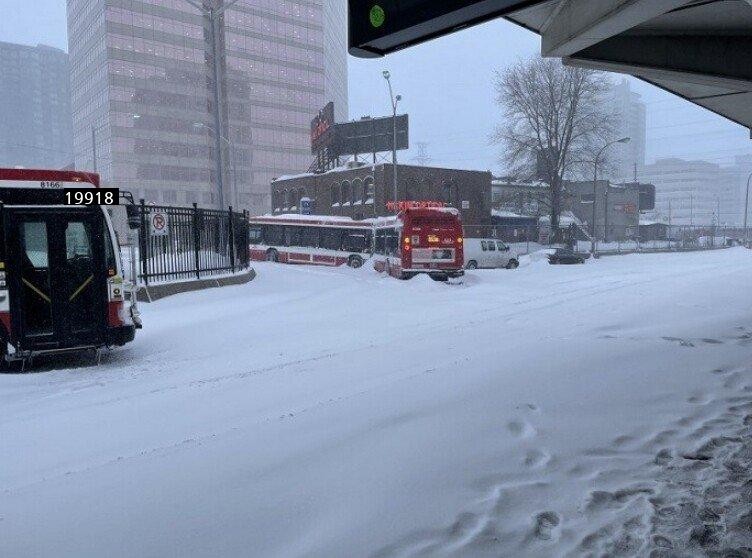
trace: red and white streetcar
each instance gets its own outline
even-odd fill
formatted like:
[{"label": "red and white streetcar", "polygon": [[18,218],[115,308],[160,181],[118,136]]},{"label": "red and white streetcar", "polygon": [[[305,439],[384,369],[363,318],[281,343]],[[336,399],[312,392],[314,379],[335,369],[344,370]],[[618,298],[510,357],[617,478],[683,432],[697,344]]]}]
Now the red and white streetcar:
[{"label": "red and white streetcar", "polygon": [[257,261],[271,261],[285,263],[337,266],[345,264],[355,268],[361,267],[366,259],[371,257],[373,225],[371,220],[356,221],[345,217],[288,214],[290,215],[255,217],[250,219],[250,259]]},{"label": "red and white streetcar", "polygon": [[374,256],[374,268],[380,272],[388,272],[391,276],[403,279],[408,279],[418,274],[425,273],[435,279],[442,280],[459,277],[464,274],[463,235],[459,212],[453,208],[440,207],[444,204],[426,202],[398,202],[396,209],[400,210],[399,214],[393,217],[383,218],[374,220],[375,239]]}]

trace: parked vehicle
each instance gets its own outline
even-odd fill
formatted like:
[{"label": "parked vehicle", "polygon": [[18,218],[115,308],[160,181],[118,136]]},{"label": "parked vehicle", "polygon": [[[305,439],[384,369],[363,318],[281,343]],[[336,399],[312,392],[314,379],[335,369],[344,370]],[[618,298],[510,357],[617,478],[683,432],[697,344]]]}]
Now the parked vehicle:
[{"label": "parked vehicle", "polygon": [[255,217],[250,219],[250,258],[255,261],[269,261],[293,264],[302,264],[332,266],[347,265],[354,268],[360,267],[371,255],[373,224],[370,220],[356,221],[343,217],[295,215],[282,215],[278,216]]},{"label": "parked vehicle", "polygon": [[464,264],[466,269],[493,268],[500,268],[513,269],[519,267],[519,258],[518,254],[502,241],[493,239],[466,238],[464,246]]},{"label": "parked vehicle", "polygon": [[549,263],[552,264],[582,264],[586,261],[586,256],[568,249],[561,248],[557,248],[554,252],[548,255]]},{"label": "parked vehicle", "polygon": [[108,211],[101,205],[66,205],[66,189],[99,189],[98,174],[70,171],[19,169],[0,169],[0,365],[10,360],[26,360],[37,355],[121,345],[133,341],[136,328],[140,327],[132,284],[125,279],[116,238]]}]

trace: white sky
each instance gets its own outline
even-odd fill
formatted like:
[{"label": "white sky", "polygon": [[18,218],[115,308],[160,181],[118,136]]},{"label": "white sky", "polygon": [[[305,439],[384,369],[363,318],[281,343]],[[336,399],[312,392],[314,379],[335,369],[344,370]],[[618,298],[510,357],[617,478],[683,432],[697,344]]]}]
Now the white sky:
[{"label": "white sky", "polygon": [[[380,116],[390,114],[388,94],[381,73],[384,68],[390,70],[395,91],[403,95],[402,109],[410,114],[410,139],[413,146],[418,142],[427,142],[432,164],[501,171],[497,162],[498,147],[488,145],[488,137],[499,118],[493,99],[492,73],[519,58],[539,52],[539,37],[508,22],[495,21],[377,60],[349,59],[350,115],[354,119],[364,115]],[[752,144],[747,130],[649,85],[632,79],[633,90],[641,94],[647,105],[647,162],[663,157],[702,159],[722,164],[731,164],[735,155],[752,152]],[[0,41],[34,44],[41,43],[67,49],[65,0],[0,0]],[[400,160],[408,161],[416,152],[400,153]]]}]

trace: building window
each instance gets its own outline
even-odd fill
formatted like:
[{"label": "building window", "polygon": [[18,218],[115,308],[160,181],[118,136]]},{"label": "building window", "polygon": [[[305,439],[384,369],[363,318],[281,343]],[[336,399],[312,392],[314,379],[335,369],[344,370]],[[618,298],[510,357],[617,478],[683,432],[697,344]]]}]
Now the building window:
[{"label": "building window", "polygon": [[340,206],[339,205],[339,188],[337,184],[336,183],[331,186],[330,194],[332,207]]},{"label": "building window", "polygon": [[365,195],[364,204],[373,204],[375,195],[374,178],[371,176],[367,176],[364,180],[364,185]]},{"label": "building window", "polygon": [[341,206],[349,206],[351,203],[351,195],[350,182],[346,180],[342,182],[341,191]]},{"label": "building window", "polygon": [[352,201],[351,199],[353,205],[361,205],[364,199],[363,182],[360,178],[356,178],[353,182],[352,189]]},{"label": "building window", "polygon": [[443,183],[442,189],[443,201],[448,205],[452,204],[452,181],[448,181]]}]

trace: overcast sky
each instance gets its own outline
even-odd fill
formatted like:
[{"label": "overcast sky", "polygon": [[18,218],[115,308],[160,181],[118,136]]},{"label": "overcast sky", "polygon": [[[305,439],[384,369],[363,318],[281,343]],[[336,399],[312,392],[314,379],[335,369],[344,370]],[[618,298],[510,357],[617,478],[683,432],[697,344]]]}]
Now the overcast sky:
[{"label": "overcast sky", "polygon": [[[538,53],[540,38],[534,34],[505,21],[495,21],[377,60],[361,60],[350,58],[350,116],[354,119],[364,115],[381,116],[391,112],[386,85],[381,75],[383,69],[390,69],[395,92],[403,95],[402,109],[410,114],[410,138],[413,150],[400,154],[400,160],[406,161],[415,155],[414,145],[424,141],[434,164],[501,171],[497,161],[498,148],[488,145],[488,137],[499,118],[492,87],[493,73],[520,58]],[[735,155],[752,152],[748,131],[719,117],[647,84],[632,79],[633,90],[641,94],[647,105],[647,162],[664,157],[677,157],[706,160],[726,165],[732,163]],[[0,40],[28,44],[44,43],[67,50],[65,0],[0,0]]]}]

